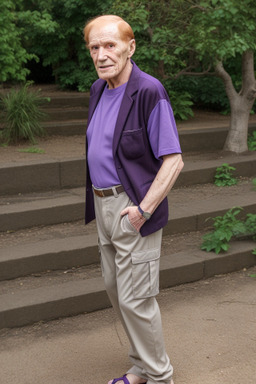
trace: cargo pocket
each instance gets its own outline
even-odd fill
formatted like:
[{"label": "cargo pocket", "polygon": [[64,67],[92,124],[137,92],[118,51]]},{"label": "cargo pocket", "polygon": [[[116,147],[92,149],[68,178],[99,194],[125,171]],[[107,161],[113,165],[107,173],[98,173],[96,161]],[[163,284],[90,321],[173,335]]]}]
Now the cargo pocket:
[{"label": "cargo pocket", "polygon": [[132,274],[133,294],[135,299],[151,297],[157,295],[159,292],[159,272],[160,250],[158,249],[153,249],[149,250],[136,252],[132,252],[131,256],[132,260]]}]

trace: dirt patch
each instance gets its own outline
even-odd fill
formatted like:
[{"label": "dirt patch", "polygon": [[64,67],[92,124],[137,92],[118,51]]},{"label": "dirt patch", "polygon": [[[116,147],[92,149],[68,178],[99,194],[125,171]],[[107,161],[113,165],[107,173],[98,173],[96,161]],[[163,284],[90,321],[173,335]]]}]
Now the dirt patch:
[{"label": "dirt patch", "polygon": [[[239,383],[254,384],[256,351],[255,347],[256,333],[255,321],[256,311],[255,278],[249,277],[256,274],[256,267],[249,270],[217,277],[168,289],[160,292],[158,299],[162,315],[165,341],[167,352],[174,367],[174,379],[177,384],[228,384]],[[127,356],[129,345],[128,341],[114,311],[109,309],[48,322],[42,322],[20,328],[0,330],[1,376],[3,384],[44,384],[48,382],[53,384],[70,383],[106,383],[111,378],[121,374],[130,368]]]},{"label": "dirt patch", "polygon": [[[85,157],[85,140],[84,136],[53,136],[42,138],[37,138],[37,145],[32,145],[27,142],[20,143],[17,145],[11,145],[6,147],[0,146],[0,163],[2,164],[28,162],[37,162],[55,160],[62,160],[76,158],[80,158]],[[26,149],[30,148],[35,148],[43,150],[43,153],[30,153],[20,152]]]}]

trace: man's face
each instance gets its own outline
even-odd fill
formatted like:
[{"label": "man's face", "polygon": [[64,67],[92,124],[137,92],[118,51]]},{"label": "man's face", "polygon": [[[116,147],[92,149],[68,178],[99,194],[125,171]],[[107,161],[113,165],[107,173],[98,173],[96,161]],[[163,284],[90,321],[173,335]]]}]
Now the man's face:
[{"label": "man's face", "polygon": [[128,81],[127,75],[130,62],[129,58],[131,57],[135,49],[135,40],[127,41],[122,40],[120,34],[117,24],[113,23],[109,23],[99,27],[97,26],[92,27],[89,36],[89,44],[90,54],[93,60],[99,78],[106,80],[110,88],[114,88]]}]

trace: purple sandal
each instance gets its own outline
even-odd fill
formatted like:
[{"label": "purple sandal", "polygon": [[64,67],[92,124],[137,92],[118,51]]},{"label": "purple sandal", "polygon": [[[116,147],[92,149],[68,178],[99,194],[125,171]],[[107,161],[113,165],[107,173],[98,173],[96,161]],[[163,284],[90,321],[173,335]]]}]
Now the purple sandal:
[{"label": "purple sandal", "polygon": [[118,382],[119,381],[123,381],[124,383],[125,384],[130,384],[129,380],[126,378],[126,373],[123,377],[117,378],[112,381],[112,384],[114,384]]}]

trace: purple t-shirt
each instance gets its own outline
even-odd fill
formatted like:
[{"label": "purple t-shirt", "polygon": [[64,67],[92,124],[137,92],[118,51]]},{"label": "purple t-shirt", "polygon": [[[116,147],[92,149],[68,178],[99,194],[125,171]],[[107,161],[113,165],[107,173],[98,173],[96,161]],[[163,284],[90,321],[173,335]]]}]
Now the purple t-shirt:
[{"label": "purple t-shirt", "polygon": [[121,184],[117,174],[114,162],[112,149],[113,137],[117,118],[121,103],[127,83],[113,89],[108,89],[106,85],[99,102],[95,110],[87,131],[88,152],[87,156],[91,179],[94,186],[98,188],[105,188]]},{"label": "purple t-shirt", "polygon": [[[112,146],[115,127],[121,103],[127,83],[115,89],[111,89],[105,88],[103,93],[92,118],[87,131],[88,151],[87,156],[91,179],[94,186],[98,188],[107,188],[112,186],[121,184],[117,174],[113,157]],[[152,150],[156,158],[169,154],[177,153],[181,153],[177,129],[171,106],[167,100],[161,99],[152,111],[149,118],[147,129]]]}]

